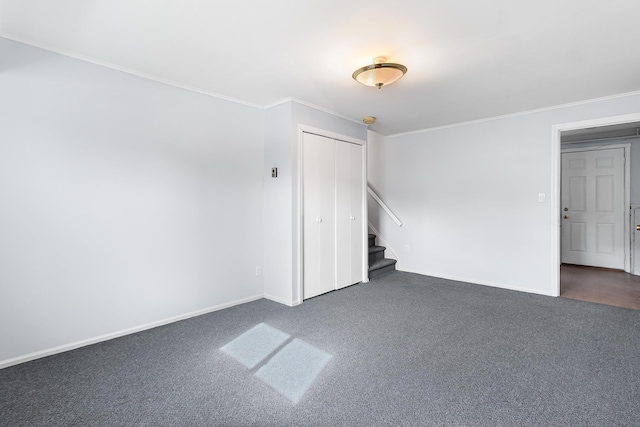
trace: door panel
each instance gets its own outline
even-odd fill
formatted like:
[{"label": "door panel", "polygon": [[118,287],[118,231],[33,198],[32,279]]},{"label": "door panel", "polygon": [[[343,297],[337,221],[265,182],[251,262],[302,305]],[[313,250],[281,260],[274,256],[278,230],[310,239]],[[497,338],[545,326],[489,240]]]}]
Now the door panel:
[{"label": "door panel", "polygon": [[362,146],[337,140],[336,145],[336,192],[337,206],[336,210],[337,220],[337,289],[363,281],[363,246],[364,242],[363,229],[363,197],[364,193],[362,173],[363,174]]},{"label": "door panel", "polygon": [[351,151],[349,147],[351,144],[344,142],[336,142],[336,249],[336,288],[340,289],[351,284],[351,219]]},{"label": "door panel", "polygon": [[345,142],[336,142],[336,216],[337,240],[336,253],[337,263],[336,288],[342,288],[351,285],[351,209],[351,187],[350,183],[351,177],[351,155],[350,144]]},{"label": "door panel", "polygon": [[607,175],[603,176],[596,176],[596,211],[599,213],[613,213],[615,209],[614,204],[614,185],[615,177],[611,175]]},{"label": "door panel", "polygon": [[578,222],[572,222],[569,224],[570,230],[570,250],[576,252],[586,252],[586,223]]},{"label": "door panel", "polygon": [[363,198],[364,194],[362,172],[363,174],[362,146],[355,144],[337,141],[336,146],[336,181],[337,207],[337,244],[337,289],[363,281],[363,276]]},{"label": "door panel", "polygon": [[[571,211],[576,212],[586,212],[586,177],[582,176],[580,177],[570,177],[570,191],[567,195],[569,199],[568,204]],[[573,168],[572,171],[576,171]]]},{"label": "door panel", "polygon": [[333,290],[335,286],[335,186],[334,144],[332,140],[311,134],[304,134],[303,143],[303,166],[304,170],[303,185],[304,196],[303,205],[303,262],[304,298],[309,298]]},{"label": "door panel", "polygon": [[364,228],[365,223],[364,212],[364,192],[365,184],[363,174],[363,146],[355,144],[349,144],[351,165],[351,232],[351,277],[350,284],[358,283],[364,281],[364,247],[365,243]]},{"label": "door panel", "polygon": [[615,250],[615,224],[607,223],[596,223],[596,249],[597,253],[604,254],[613,254]]},{"label": "door panel", "polygon": [[566,263],[623,269],[625,252],[624,247],[624,151],[621,147],[615,149],[587,151],[562,153],[562,262]]}]

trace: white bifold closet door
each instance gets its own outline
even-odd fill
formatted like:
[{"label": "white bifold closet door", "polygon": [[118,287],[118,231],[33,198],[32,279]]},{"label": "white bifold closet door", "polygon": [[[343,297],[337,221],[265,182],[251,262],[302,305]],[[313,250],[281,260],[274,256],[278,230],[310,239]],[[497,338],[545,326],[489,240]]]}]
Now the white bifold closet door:
[{"label": "white bifold closet door", "polygon": [[309,298],[335,289],[335,206],[335,146],[333,140],[315,135],[304,133],[303,146],[303,223],[303,266],[304,270],[303,279],[304,298]]},{"label": "white bifold closet door", "polygon": [[336,257],[338,261],[336,275],[336,290],[363,281],[363,253],[362,249],[363,235],[363,197],[364,187],[362,161],[362,145],[337,141],[335,149],[336,157]]},{"label": "white bifold closet door", "polygon": [[305,299],[363,281],[363,214],[364,192],[363,169],[363,146],[312,134],[303,133],[303,295]]}]

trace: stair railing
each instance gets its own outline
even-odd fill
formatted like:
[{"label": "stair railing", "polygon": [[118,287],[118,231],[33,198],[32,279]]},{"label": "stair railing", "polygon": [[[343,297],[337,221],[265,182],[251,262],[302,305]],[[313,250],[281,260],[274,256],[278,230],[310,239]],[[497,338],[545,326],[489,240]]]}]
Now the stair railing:
[{"label": "stair railing", "polygon": [[370,186],[367,186],[367,188],[368,192],[371,196],[399,227],[403,227],[403,221],[402,223],[399,219],[390,209],[380,198],[373,190]]}]

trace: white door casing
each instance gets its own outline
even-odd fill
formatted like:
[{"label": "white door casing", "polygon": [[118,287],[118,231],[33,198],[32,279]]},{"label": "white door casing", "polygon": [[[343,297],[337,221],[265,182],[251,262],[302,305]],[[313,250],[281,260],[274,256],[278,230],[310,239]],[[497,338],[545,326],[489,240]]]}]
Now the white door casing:
[{"label": "white door casing", "polygon": [[[561,236],[561,226],[562,216],[558,214],[561,210],[561,136],[563,132],[574,130],[607,126],[612,125],[634,123],[640,121],[640,113],[632,113],[623,115],[603,117],[579,121],[555,124],[551,126],[550,145],[551,152],[550,167],[550,195],[548,199],[550,203],[550,223],[554,225],[550,229],[550,247],[549,247],[551,271],[548,293],[551,296],[560,296]],[[625,185],[625,206],[630,206],[630,185]],[[625,182],[630,183],[630,170],[629,163],[625,163]],[[628,220],[625,224],[625,239],[629,239],[630,234]],[[625,257],[625,271],[630,271],[630,257]],[[628,145],[625,152],[629,153]]]},{"label": "white door casing", "polygon": [[625,230],[624,165],[625,160],[623,148],[615,148],[584,151],[562,152],[561,198],[561,261],[565,263],[620,269],[625,269],[625,259],[624,234]]},{"label": "white door casing", "polygon": [[632,239],[631,244],[632,264],[632,268],[631,272],[635,275],[640,275],[640,210],[640,206],[632,206],[631,213],[631,227]]}]

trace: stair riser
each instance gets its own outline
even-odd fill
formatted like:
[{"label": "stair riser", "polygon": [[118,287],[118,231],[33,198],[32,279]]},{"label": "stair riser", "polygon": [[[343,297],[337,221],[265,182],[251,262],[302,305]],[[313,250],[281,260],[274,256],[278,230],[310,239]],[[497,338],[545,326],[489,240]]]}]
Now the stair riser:
[{"label": "stair riser", "polygon": [[382,259],[384,259],[384,252],[386,251],[380,251],[375,253],[369,254],[369,259],[368,257],[369,263],[369,265],[373,264],[376,261]]},{"label": "stair riser", "polygon": [[368,240],[368,245],[369,247],[374,246],[375,246],[375,237],[369,237]]},{"label": "stair riser", "polygon": [[369,272],[369,279],[379,277],[390,272],[395,271],[395,264],[390,265],[377,270]]}]

